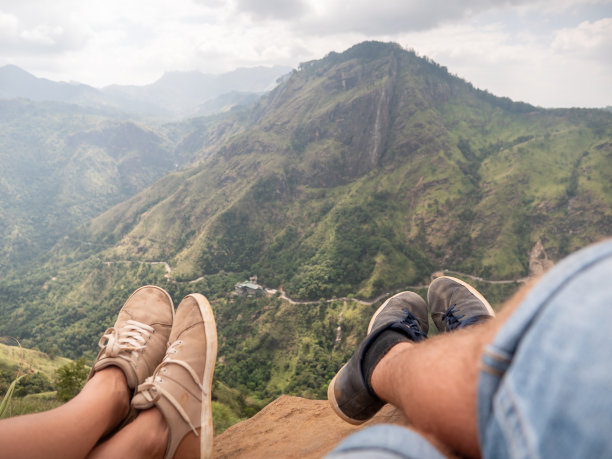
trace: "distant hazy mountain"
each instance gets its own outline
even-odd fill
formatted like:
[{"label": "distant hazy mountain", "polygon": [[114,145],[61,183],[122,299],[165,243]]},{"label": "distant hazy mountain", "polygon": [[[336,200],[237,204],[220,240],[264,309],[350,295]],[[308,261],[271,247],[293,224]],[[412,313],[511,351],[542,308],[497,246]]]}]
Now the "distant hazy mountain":
[{"label": "distant hazy mountain", "polygon": [[83,84],[75,83],[56,82],[42,78],[38,78],[16,66],[12,65],[8,65],[0,68],[0,98],[4,99],[25,98],[34,101],[50,101],[81,104],[102,104],[104,96],[95,88]]},{"label": "distant hazy mountain", "polygon": [[[150,106],[155,106],[165,111],[167,116],[182,117],[199,114],[199,108],[208,102],[228,94],[234,94],[233,105],[241,105],[246,101],[253,101],[253,94],[259,94],[273,89],[276,84],[276,80],[290,71],[289,67],[264,67],[244,68],[218,75],[211,75],[198,72],[168,72],[151,85],[141,86],[125,86],[115,85],[104,88],[103,92],[118,104],[129,102],[143,107]],[[243,97],[239,98],[234,97],[237,92],[243,93]],[[225,96],[226,103],[229,98]]]},{"label": "distant hazy mountain", "polygon": [[[245,68],[218,75],[209,75],[198,72],[169,72],[153,84],[142,86],[125,86],[115,85],[100,89],[77,83],[55,82],[47,79],[39,78],[13,65],[8,65],[0,68],[0,99],[26,98],[35,101],[47,101],[68,103],[100,108],[103,107],[116,109],[130,114],[165,119],[177,119],[211,114],[215,112],[214,107],[218,107],[222,111],[254,101],[259,95],[274,88],[277,79],[290,71],[290,67],[265,67]],[[214,101],[221,96],[220,101]]]}]

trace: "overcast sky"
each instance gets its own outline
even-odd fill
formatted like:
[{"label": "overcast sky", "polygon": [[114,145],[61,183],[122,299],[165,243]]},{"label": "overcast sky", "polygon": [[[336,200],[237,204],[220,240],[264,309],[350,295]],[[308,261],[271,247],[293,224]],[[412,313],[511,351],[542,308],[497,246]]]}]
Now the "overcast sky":
[{"label": "overcast sky", "polygon": [[363,40],[394,41],[447,67],[453,73],[494,94],[547,107],[599,107],[612,105],[612,0],[113,0],[0,0],[0,65],[15,64],[38,76],[60,81],[77,81],[99,87],[115,83],[143,85],[155,81],[167,70],[197,70],[207,73],[220,73],[239,67],[282,65],[296,66],[301,62],[324,57],[330,51],[341,51]]}]

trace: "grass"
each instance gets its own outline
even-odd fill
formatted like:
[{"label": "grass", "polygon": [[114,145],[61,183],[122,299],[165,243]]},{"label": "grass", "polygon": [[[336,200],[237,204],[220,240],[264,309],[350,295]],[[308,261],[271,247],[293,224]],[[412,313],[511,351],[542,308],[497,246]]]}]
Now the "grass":
[{"label": "grass", "polygon": [[56,399],[56,392],[47,392],[49,393],[33,394],[22,397],[12,397],[10,401],[8,402],[6,410],[1,417],[6,418],[28,414],[36,413],[50,410],[60,406],[64,403]]},{"label": "grass", "polygon": [[0,343],[0,360],[10,366],[16,365],[22,368],[22,371],[34,373],[38,371],[48,376],[50,380],[55,380],[55,373],[58,368],[71,362],[71,360],[63,357],[57,357],[52,359],[46,354],[40,351],[23,348],[19,346],[11,346]]}]

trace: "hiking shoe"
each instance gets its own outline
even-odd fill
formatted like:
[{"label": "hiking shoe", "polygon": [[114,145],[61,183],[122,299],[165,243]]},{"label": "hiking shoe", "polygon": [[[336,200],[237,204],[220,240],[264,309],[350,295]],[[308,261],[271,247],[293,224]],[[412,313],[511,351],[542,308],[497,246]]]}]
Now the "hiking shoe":
[{"label": "hiking shoe", "polygon": [[426,303],[420,296],[412,292],[402,292],[390,298],[376,311],[371,320],[368,327],[367,335],[351,358],[340,370],[331,381],[328,388],[328,399],[333,410],[341,418],[350,424],[360,424],[366,421],[376,414],[385,403],[374,393],[370,383],[371,375],[376,365],[393,346],[403,341],[419,342],[425,339],[428,329],[428,315]]},{"label": "hiking shoe", "polygon": [[213,435],[211,401],[211,389],[217,350],[217,337],[214,316],[209,304],[205,297],[199,294],[190,294],[185,297],[178,306],[174,323],[170,336],[170,344],[162,361],[151,377],[138,387],[138,391],[132,400],[132,407],[141,410],[157,407],[164,417],[169,429],[168,444],[164,458],[172,458],[185,436],[192,431],[199,440],[200,458],[212,457],[212,441]]},{"label": "hiking shoe", "polygon": [[139,384],[151,375],[165,354],[174,317],[174,306],[171,298],[165,290],[155,286],[145,286],[136,290],[128,299],[120,311],[114,326],[106,330],[99,342],[100,351],[95,361],[88,378],[91,379],[96,372],[110,366],[117,366],[124,372],[129,389],[135,392]]},{"label": "hiking shoe", "polygon": [[449,276],[437,277],[430,285],[427,294],[432,319],[440,332],[445,332],[483,322],[495,316],[493,309],[487,301],[475,288],[460,280]]}]

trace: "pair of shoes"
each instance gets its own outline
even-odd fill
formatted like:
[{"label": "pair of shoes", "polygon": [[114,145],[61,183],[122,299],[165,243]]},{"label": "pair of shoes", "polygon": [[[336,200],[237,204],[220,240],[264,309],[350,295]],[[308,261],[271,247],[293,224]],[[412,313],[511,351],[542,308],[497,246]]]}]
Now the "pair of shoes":
[{"label": "pair of shoes", "polygon": [[[394,345],[402,341],[417,342],[425,340],[429,328],[427,303],[418,295],[412,292],[402,292],[390,298],[375,312],[368,326],[367,335],[349,361],[340,370],[331,381],[328,388],[328,399],[333,410],[340,418],[352,424],[360,424],[371,418],[385,404],[375,393],[370,384],[372,369]],[[451,277],[443,276],[436,279],[430,284],[427,297],[432,318],[439,331],[446,332],[483,322],[496,315],[485,298],[475,289],[461,280]]]},{"label": "pair of shoes", "polygon": [[191,431],[199,438],[201,458],[212,456],[212,435],[211,389],[217,350],[217,335],[213,312],[206,298],[199,294],[188,294],[180,303],[175,314],[172,299],[163,289],[153,286],[145,286],[135,291],[125,303],[118,316],[115,326],[105,332],[99,343],[101,350],[92,368],[90,379],[95,372],[112,365],[120,368],[124,373],[129,387],[134,393],[131,403],[132,409],[123,425],[134,417],[136,411],[157,407],[165,418],[169,429],[169,437],[165,457],[172,458],[183,438]]}]

